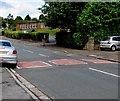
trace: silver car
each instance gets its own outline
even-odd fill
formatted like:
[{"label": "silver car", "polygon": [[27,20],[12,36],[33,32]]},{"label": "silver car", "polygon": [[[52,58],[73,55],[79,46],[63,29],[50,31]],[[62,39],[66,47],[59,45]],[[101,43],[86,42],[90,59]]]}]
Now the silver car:
[{"label": "silver car", "polygon": [[103,39],[100,43],[100,49],[102,50],[107,49],[111,49],[113,51],[117,50],[115,49],[120,49],[120,36],[109,36],[111,37],[107,37],[103,38]]},{"label": "silver car", "polygon": [[3,63],[8,64],[12,64],[12,68],[15,68],[17,64],[17,50],[13,47],[11,42],[7,40],[0,40],[0,62]]}]

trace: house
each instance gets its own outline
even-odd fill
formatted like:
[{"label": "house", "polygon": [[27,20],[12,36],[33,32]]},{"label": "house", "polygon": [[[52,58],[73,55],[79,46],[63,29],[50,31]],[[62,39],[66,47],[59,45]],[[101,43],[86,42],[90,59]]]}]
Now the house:
[{"label": "house", "polygon": [[45,25],[42,21],[36,22],[38,21],[21,21],[23,22],[18,22],[16,25],[16,30],[29,30],[36,29],[47,28],[47,26],[45,26]]}]

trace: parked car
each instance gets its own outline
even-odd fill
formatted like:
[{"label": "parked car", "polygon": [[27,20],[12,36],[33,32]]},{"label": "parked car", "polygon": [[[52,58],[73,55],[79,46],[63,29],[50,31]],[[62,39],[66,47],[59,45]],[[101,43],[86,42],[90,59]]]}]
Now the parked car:
[{"label": "parked car", "polygon": [[17,50],[13,47],[11,42],[7,40],[1,40],[0,38],[0,61],[3,65],[4,63],[7,64],[13,65],[10,67],[15,68],[17,64]]},{"label": "parked car", "polygon": [[109,36],[111,37],[107,37],[103,38],[103,39],[100,43],[100,48],[101,50],[110,49],[113,51],[117,50],[115,49],[120,49],[120,36]]}]

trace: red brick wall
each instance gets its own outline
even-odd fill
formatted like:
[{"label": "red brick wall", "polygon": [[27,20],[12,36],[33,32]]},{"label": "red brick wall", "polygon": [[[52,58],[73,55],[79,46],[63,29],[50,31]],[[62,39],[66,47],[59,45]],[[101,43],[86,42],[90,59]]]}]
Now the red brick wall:
[{"label": "red brick wall", "polygon": [[16,24],[16,30],[20,30],[20,24]]}]

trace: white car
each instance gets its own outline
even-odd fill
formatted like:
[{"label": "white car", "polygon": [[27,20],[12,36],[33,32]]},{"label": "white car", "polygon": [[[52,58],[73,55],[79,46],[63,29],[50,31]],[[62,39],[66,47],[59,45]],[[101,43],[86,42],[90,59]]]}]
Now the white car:
[{"label": "white car", "polygon": [[111,49],[113,51],[117,50],[115,49],[120,49],[120,36],[109,36],[111,37],[107,37],[103,38],[103,39],[100,43],[100,49],[102,50],[107,49]]},{"label": "white car", "polygon": [[12,65],[11,68],[15,68],[17,64],[17,50],[13,47],[11,42],[7,40],[1,40],[0,38],[0,61],[3,65],[3,63],[7,64],[11,64],[9,65],[13,64]]}]

